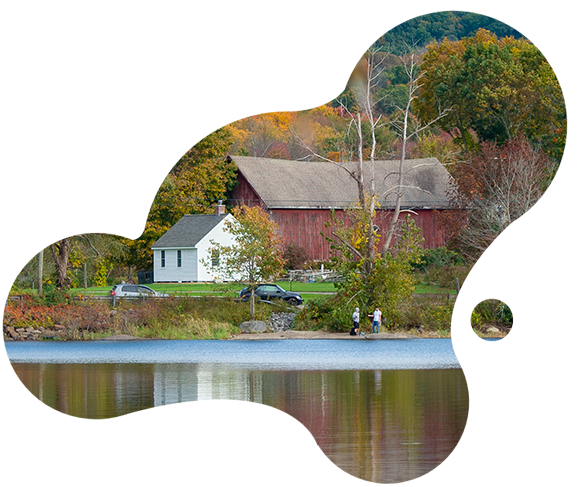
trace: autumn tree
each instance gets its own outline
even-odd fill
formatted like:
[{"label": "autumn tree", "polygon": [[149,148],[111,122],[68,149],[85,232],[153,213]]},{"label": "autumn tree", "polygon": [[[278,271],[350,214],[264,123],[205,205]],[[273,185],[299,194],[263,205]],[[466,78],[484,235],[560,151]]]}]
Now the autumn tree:
[{"label": "autumn tree", "polygon": [[567,176],[563,167],[532,147],[524,137],[510,140],[504,147],[484,142],[481,152],[475,156],[470,164],[466,164],[458,179],[458,194],[456,200],[458,206],[465,209],[465,224],[460,234],[460,239],[474,258],[482,261],[508,280],[522,327],[529,330],[541,326],[544,305],[557,275],[567,271],[568,261],[568,223]]},{"label": "autumn tree", "polygon": [[35,209],[28,216],[28,226],[36,229],[43,154],[49,154],[47,172],[46,232],[48,248],[54,262],[58,287],[69,288],[67,271],[72,250],[84,247],[84,255],[103,256],[111,245],[105,230],[97,225],[96,215],[105,212],[117,215],[120,221],[132,217],[142,200],[142,195],[155,194],[158,185],[166,180],[168,148],[157,132],[161,125],[159,117],[129,94],[120,83],[110,77],[97,77],[92,68],[78,67],[71,70],[63,80],[50,70],[35,64],[33,79],[23,79],[21,73],[16,70],[3,79],[2,122],[2,151],[5,171],[17,167],[21,177],[19,190],[35,202]]},{"label": "autumn tree", "polygon": [[234,208],[232,214],[234,219],[225,221],[225,229],[232,235],[234,244],[225,246],[214,242],[211,251],[213,258],[203,260],[203,264],[225,280],[231,280],[248,283],[251,289],[250,310],[251,317],[254,317],[254,292],[256,285],[262,281],[276,278],[283,270],[285,262],[281,254],[282,239],[277,235],[277,225],[269,219],[268,213],[259,206],[248,207],[243,205]]},{"label": "autumn tree", "polygon": [[429,45],[422,62],[423,80],[415,106],[422,120],[432,120],[442,107],[452,107],[451,115],[439,120],[439,126],[457,139],[464,149],[468,159],[476,141],[471,136],[471,130],[477,135],[478,141],[493,141],[501,144],[522,134],[559,160],[564,148],[566,125],[566,115],[564,99],[557,79],[551,67],[540,51],[527,40],[510,37],[499,38],[487,30],[479,29],[475,35],[458,41],[447,40]]},{"label": "autumn tree", "polygon": [[396,242],[393,251],[383,255],[377,247],[378,235],[373,233],[375,247],[374,266],[367,268],[363,256],[368,246],[366,239],[368,220],[365,210],[355,209],[350,211],[347,219],[337,219],[333,216],[329,224],[334,226],[334,238],[328,238],[334,254],[332,263],[336,271],[342,276],[342,280],[336,284],[337,293],[331,300],[328,314],[323,318],[328,328],[340,331],[346,331],[351,323],[349,318],[354,307],[358,307],[362,310],[371,310],[376,306],[380,307],[390,326],[403,325],[406,312],[411,308],[415,281],[412,267],[420,263],[422,252],[422,239],[420,230],[409,215],[403,220],[399,230],[399,237]]}]

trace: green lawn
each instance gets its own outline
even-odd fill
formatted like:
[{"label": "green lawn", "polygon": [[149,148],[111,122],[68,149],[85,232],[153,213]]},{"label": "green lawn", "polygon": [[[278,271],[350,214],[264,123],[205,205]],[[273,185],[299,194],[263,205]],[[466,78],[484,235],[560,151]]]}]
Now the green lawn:
[{"label": "green lawn", "polygon": [[424,283],[420,283],[415,286],[415,293],[420,294],[456,294],[456,290],[453,288],[444,288]]},{"label": "green lawn", "polygon": [[[243,286],[242,284],[228,283],[156,283],[147,285],[156,291],[169,294],[173,296],[206,296],[210,295],[231,296],[235,297]],[[308,301],[320,296],[320,293],[335,293],[336,289],[333,283],[320,282],[309,283],[282,281],[277,283],[284,289],[300,293]],[[455,290],[424,284],[418,284],[415,289],[415,292],[421,294],[456,294]],[[79,288],[70,290],[72,294],[103,296],[108,295],[112,286],[105,287],[93,287],[86,289]]]}]

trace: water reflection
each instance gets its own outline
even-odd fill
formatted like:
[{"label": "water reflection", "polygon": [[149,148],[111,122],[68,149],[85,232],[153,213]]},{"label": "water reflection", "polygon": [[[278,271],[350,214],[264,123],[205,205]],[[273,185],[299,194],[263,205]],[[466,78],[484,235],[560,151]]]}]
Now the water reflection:
[{"label": "water reflection", "polygon": [[567,368],[410,370],[260,371],[221,365],[187,364],[3,364],[3,410],[2,474],[4,483],[82,483],[173,483],[177,482],[254,483],[567,483]]}]

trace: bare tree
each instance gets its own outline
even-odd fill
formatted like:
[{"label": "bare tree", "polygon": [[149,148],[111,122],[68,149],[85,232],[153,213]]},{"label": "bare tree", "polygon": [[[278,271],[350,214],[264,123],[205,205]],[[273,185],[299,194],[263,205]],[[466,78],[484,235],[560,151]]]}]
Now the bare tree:
[{"label": "bare tree", "polygon": [[[355,132],[355,148],[349,161],[341,162],[322,155],[304,145],[312,157],[337,166],[348,173],[357,186],[357,204],[337,219],[334,212],[326,226],[331,232],[331,236],[327,238],[335,252],[334,265],[344,278],[339,284],[334,303],[338,313],[345,313],[348,307],[356,304],[365,309],[374,304],[383,306],[392,323],[397,323],[403,317],[411,302],[414,283],[411,263],[420,258],[422,238],[419,229],[411,218],[401,219],[402,207],[403,195],[408,188],[424,191],[422,188],[405,183],[405,162],[408,142],[441,118],[447,115],[448,110],[441,111],[435,120],[422,124],[413,116],[413,105],[422,77],[415,54],[401,58],[408,80],[406,103],[401,107],[394,105],[395,111],[387,120],[378,109],[378,105],[384,101],[379,95],[381,91],[390,96],[380,85],[384,82],[385,54],[372,48],[361,61],[350,83],[358,99],[358,110],[351,110],[341,99],[337,100],[344,114],[349,118],[348,138],[351,130]],[[376,162],[380,137],[390,131],[395,132],[399,143],[398,164],[393,174],[377,174]],[[396,194],[396,202],[385,237],[386,243],[379,248],[381,237],[379,226],[374,225],[376,211],[389,194]],[[378,188],[386,186],[385,181],[389,178],[397,180],[393,187],[379,195]],[[401,229],[399,239],[395,239],[397,228]]]},{"label": "bare tree", "polygon": [[[396,230],[398,221],[401,211],[401,206],[405,188],[403,181],[404,173],[403,168],[406,155],[408,141],[416,137],[450,112],[450,109],[441,109],[436,117],[427,123],[421,124],[412,112],[412,105],[417,96],[417,92],[422,86],[422,75],[416,55],[413,51],[411,54],[401,57],[402,65],[408,79],[408,93],[406,105],[402,107],[395,106],[402,116],[390,122],[396,132],[401,143],[399,158],[398,179],[397,187],[393,188],[396,194],[396,199],[395,206],[392,217],[382,249],[382,254],[385,255],[389,252]],[[388,195],[386,192],[381,199]]]},{"label": "bare tree", "polygon": [[[404,185],[404,162],[406,158],[408,142],[416,137],[449,113],[451,109],[441,109],[435,118],[423,124],[414,116],[412,109],[413,104],[421,87],[422,73],[420,69],[419,56],[413,51],[408,55],[399,57],[407,77],[408,96],[405,106],[392,105],[400,115],[389,121],[383,119],[382,115],[376,115],[378,104],[383,100],[376,97],[382,75],[385,69],[385,57],[377,48],[371,48],[362,60],[364,76],[354,84],[360,110],[356,113],[351,112],[341,99],[336,100],[351,119],[348,130],[355,130],[357,139],[356,164],[334,161],[315,152],[304,143],[304,147],[316,158],[336,165],[345,170],[358,186],[358,204],[368,218],[367,233],[367,248],[365,254],[357,253],[369,263],[368,267],[372,266],[376,255],[375,249],[376,241],[373,220],[376,208],[389,194],[396,193],[395,206],[382,249],[381,255],[386,256],[393,243],[402,209],[402,201],[405,190],[412,187]],[[388,126],[394,130],[400,143],[400,148],[398,156],[399,164],[397,171],[397,184],[382,194],[377,194],[375,179],[375,166],[377,143],[377,130]],[[366,134],[370,140],[370,146],[365,149]],[[348,244],[335,234],[335,238],[343,245]],[[391,174],[386,174],[382,177],[387,178]]]},{"label": "bare tree", "polygon": [[468,171],[470,175],[470,184],[465,184],[463,204],[468,208],[467,222],[460,238],[466,245],[475,250],[478,258],[508,278],[512,285],[520,320],[525,330],[540,327],[544,305],[556,276],[568,270],[568,235],[567,178],[560,166],[532,148],[525,138],[510,141],[505,147],[500,148],[490,144],[484,145],[482,152],[474,158]]}]

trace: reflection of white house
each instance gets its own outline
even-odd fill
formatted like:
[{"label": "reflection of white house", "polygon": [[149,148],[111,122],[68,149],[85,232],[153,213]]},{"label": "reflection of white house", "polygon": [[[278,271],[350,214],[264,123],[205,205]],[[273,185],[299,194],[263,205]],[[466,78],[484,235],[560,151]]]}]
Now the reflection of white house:
[{"label": "reflection of white house", "polygon": [[225,222],[234,218],[223,213],[223,207],[217,207],[222,211],[209,215],[185,215],[161,237],[152,245],[154,269],[154,282],[194,282],[211,281],[215,279],[216,275],[201,263],[201,259],[212,261],[211,251],[212,241],[222,245],[233,245],[232,235],[225,228]]},{"label": "reflection of white house", "polygon": [[213,367],[209,368],[188,364],[164,364],[155,366],[154,381],[154,426],[157,433],[168,443],[197,452],[196,455],[203,461],[210,461],[220,470],[234,466],[240,459],[240,445],[244,438],[245,433],[250,433],[250,425],[258,425],[262,416],[262,382],[260,376],[252,380],[250,372],[231,367]]}]

